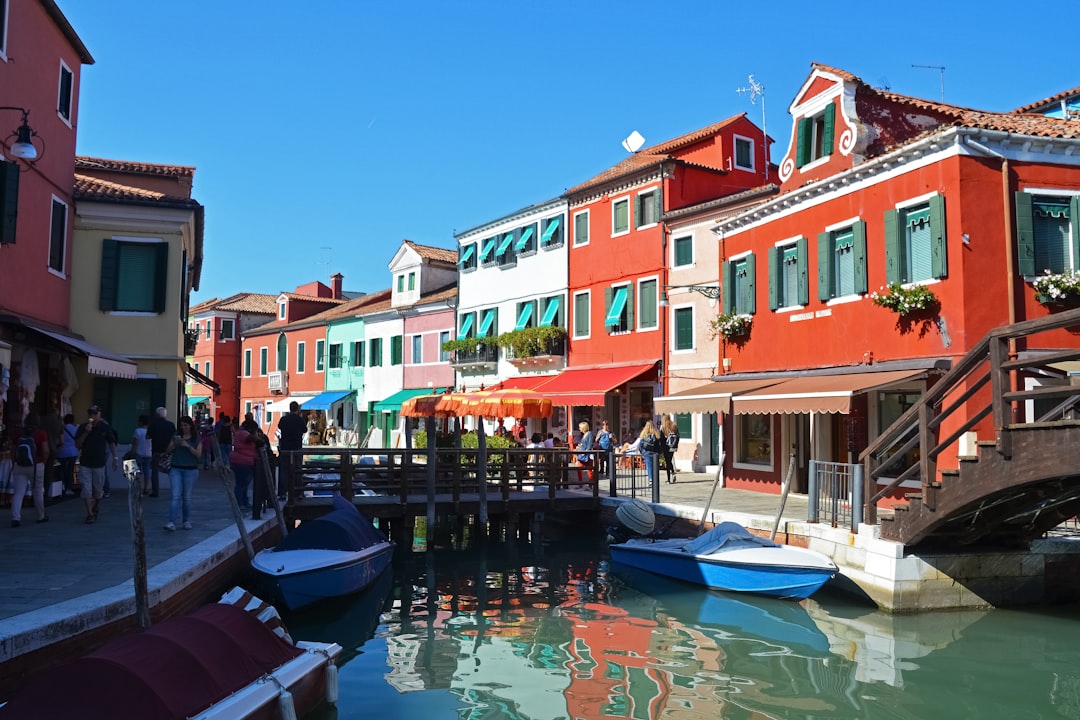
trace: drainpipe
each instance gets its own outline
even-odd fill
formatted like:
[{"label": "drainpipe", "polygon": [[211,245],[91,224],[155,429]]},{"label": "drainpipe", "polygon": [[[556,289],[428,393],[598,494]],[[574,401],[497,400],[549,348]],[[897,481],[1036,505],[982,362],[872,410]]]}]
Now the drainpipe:
[{"label": "drainpipe", "polygon": [[[964,140],[965,144],[983,153],[1001,159],[1001,170],[1006,268],[1007,292],[1008,303],[1007,312],[1008,325],[1016,323],[1016,307],[1017,301],[1016,292],[1014,250],[1016,245],[1015,228],[1012,207],[1013,198],[1010,177],[1010,167],[1008,158],[965,136]],[[1018,356],[1016,339],[1011,337],[1008,340],[1008,360],[1014,360]],[[1018,388],[1018,371],[1010,371],[1010,389],[1014,391]],[[1014,402],[1011,406],[1012,422],[1017,424],[1020,420],[1019,406]]]}]

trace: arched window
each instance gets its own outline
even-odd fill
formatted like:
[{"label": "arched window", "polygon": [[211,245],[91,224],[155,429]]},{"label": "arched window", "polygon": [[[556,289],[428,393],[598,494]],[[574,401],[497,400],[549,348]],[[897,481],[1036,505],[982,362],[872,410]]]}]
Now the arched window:
[{"label": "arched window", "polygon": [[287,334],[281,333],[278,338],[277,345],[277,356],[276,369],[279,371],[283,371],[287,370],[287,360],[288,354],[287,349],[288,345],[287,340]]}]

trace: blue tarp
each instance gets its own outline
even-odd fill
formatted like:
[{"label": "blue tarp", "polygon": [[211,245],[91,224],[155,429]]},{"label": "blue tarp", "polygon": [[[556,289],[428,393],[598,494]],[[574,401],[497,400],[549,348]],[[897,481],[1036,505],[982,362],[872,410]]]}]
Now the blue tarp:
[{"label": "blue tarp", "polygon": [[358,511],[353,504],[339,495],[333,497],[333,510],[325,515],[302,523],[297,529],[293,531],[276,547],[277,551],[304,549],[317,549],[355,551],[386,542],[386,538],[375,528],[373,524]]},{"label": "blue tarp", "polygon": [[755,546],[776,547],[776,544],[764,538],[756,536],[751,533],[742,526],[733,522],[723,522],[684,546],[684,552],[696,555],[706,555],[716,552],[722,548],[732,549],[738,547],[748,547]]}]

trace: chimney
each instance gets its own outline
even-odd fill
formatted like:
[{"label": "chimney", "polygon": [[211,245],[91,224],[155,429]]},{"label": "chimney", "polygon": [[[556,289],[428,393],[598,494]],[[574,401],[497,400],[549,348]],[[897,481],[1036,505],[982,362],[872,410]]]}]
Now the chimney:
[{"label": "chimney", "polygon": [[332,298],[337,299],[341,299],[343,296],[342,281],[343,283],[343,275],[339,273],[335,273],[331,277]]}]

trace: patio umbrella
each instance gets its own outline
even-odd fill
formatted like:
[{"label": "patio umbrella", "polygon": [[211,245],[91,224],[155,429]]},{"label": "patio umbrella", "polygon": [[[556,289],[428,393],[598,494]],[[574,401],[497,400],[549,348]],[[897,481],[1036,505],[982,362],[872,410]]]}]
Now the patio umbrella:
[{"label": "patio umbrella", "polygon": [[438,396],[439,399],[435,406],[435,411],[436,417],[443,417],[441,418],[460,416],[458,410],[462,401],[467,395],[466,393],[452,392]]},{"label": "patio umbrella", "polygon": [[440,394],[433,394],[414,397],[408,399],[402,403],[399,414],[404,417],[433,417],[437,415],[436,407],[439,402],[444,396]]},{"label": "patio umbrella", "polygon": [[550,417],[552,410],[552,403],[550,399],[534,391],[517,388],[491,391],[480,407],[482,414],[504,418],[508,417],[521,418],[541,418]]}]

